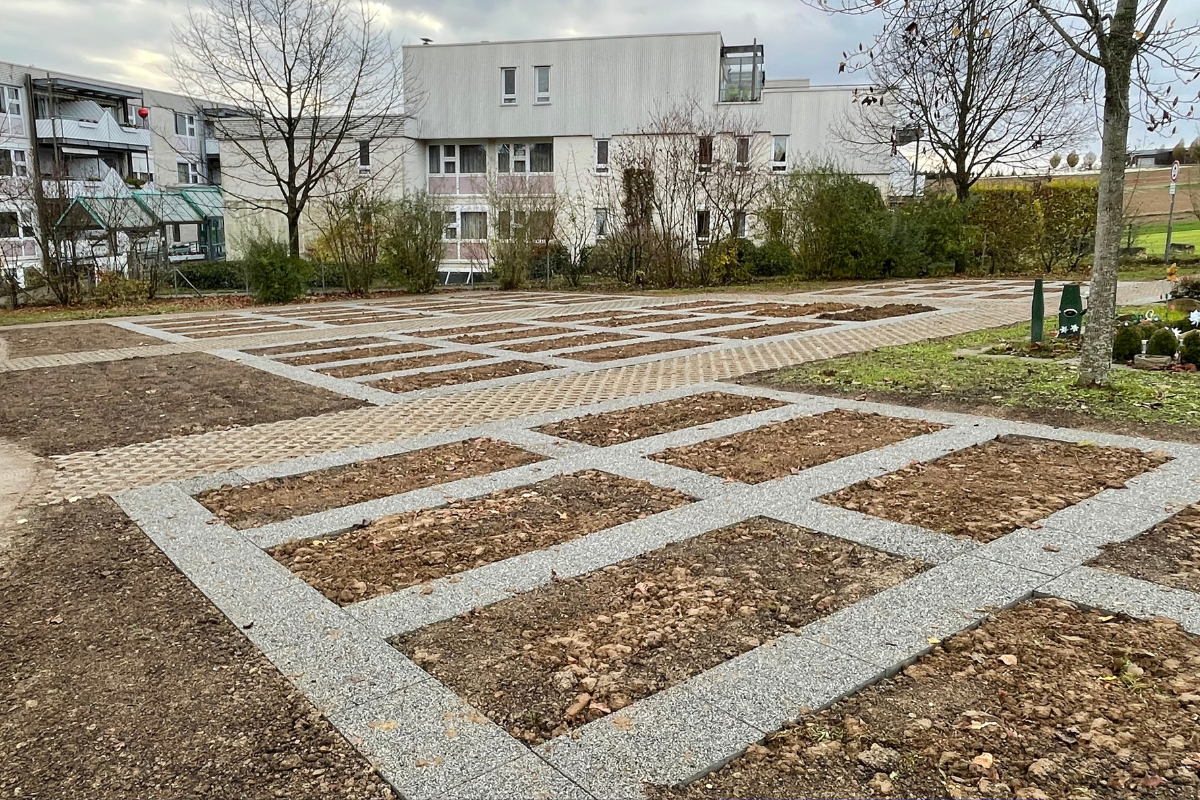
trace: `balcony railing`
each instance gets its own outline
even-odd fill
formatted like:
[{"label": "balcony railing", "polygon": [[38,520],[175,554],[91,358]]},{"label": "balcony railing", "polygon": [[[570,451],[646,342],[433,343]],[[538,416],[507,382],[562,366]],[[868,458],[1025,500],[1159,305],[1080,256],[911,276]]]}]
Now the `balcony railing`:
[{"label": "balcony railing", "polygon": [[98,122],[61,118],[48,118],[36,120],[36,130],[39,140],[50,142],[108,147],[120,149],[145,150],[151,146],[151,132],[147,129],[122,126],[105,114]]}]

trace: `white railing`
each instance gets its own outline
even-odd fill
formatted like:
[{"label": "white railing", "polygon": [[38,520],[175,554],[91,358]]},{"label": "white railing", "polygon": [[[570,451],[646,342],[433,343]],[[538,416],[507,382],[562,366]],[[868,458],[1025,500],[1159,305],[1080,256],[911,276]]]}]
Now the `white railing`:
[{"label": "white railing", "polygon": [[106,114],[97,122],[59,118],[35,120],[38,139],[52,139],[89,142],[99,145],[118,145],[150,148],[151,142],[151,132],[147,129],[122,126]]}]

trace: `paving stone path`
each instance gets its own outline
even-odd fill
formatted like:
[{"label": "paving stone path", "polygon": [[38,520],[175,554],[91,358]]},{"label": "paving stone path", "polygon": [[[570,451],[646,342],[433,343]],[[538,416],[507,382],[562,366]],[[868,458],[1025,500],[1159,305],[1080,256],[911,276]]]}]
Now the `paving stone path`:
[{"label": "paving stone path", "polygon": [[[984,284],[969,297],[933,298],[944,289],[903,286],[873,288],[874,293],[904,292],[903,302],[928,302],[936,312],[746,341],[699,333],[656,333],[636,316],[696,298],[576,298],[531,294],[495,302],[498,308],[454,314],[453,300],[427,317],[388,302],[305,307],[231,315],[286,329],[196,340],[187,335],[215,329],[204,315],[125,322],[123,327],[173,340],[161,347],[198,350],[366,400],[374,405],[346,412],[60,457],[54,497],[108,492],[190,580],[258,646],[406,798],[640,798],[646,783],[685,783],[721,766],[807,709],[819,709],[911,663],[940,641],[1032,596],[1050,596],[1136,617],[1168,616],[1200,635],[1200,595],[1087,567],[1103,545],[1130,539],[1200,499],[1200,447],[719,383],[755,370],[1022,320],[1028,308],[1019,287]],[[760,515],[931,565],[915,577],[533,749],[515,739],[388,643],[390,637]],[[585,469],[598,470],[686,493],[696,501],[662,513],[344,607],[329,600],[265,552],[284,542],[339,533],[367,518],[431,508]],[[971,447],[1007,433],[1166,452],[1172,459],[1154,470],[984,544],[818,502],[818,498],[852,484]],[[194,498],[206,489],[298,474],[476,437],[485,435],[543,455],[541,462],[238,531],[220,521]],[[846,409],[940,423],[940,430],[751,486],[651,460],[655,453],[834,409]],[[403,361],[429,351],[376,357],[354,354],[344,342],[323,349],[347,358],[302,366],[249,351],[269,345],[368,335],[479,355],[492,364],[518,358],[552,368],[543,372],[398,395],[368,384],[383,377],[429,372],[403,370]],[[604,363],[573,361],[574,348],[526,353],[504,349],[511,342],[459,343],[448,337],[413,336],[436,324],[534,323],[557,327],[546,307],[574,313],[628,311],[634,318],[606,328],[578,320],[562,323],[579,332],[616,331],[646,340],[685,339],[688,350]],[[782,401],[774,408],[601,449],[540,433],[538,427],[580,415],[629,408],[715,390]],[[319,370],[379,360],[397,369],[349,379],[335,378]],[[831,296],[706,297],[732,303],[829,301]],[[752,327],[780,320],[748,314],[723,328]],[[738,310],[687,310],[692,318],[727,317]],[[1145,296],[1145,286],[1122,288],[1125,302]],[[83,354],[94,361],[128,355]]]}]

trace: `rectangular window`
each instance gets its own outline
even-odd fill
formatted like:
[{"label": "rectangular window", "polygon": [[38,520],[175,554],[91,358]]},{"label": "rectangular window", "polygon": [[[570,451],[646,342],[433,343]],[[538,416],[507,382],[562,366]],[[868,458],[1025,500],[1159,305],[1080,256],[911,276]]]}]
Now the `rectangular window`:
[{"label": "rectangular window", "polygon": [[18,117],[22,115],[21,100],[21,89],[14,87],[3,87],[2,99],[4,100],[4,111],[9,115]]},{"label": "rectangular window", "polygon": [[371,164],[370,140],[358,141],[358,156],[359,166],[365,168],[369,168]]},{"label": "rectangular window", "polygon": [[710,212],[707,210],[701,210],[696,212],[696,237],[700,240],[705,240],[709,238],[710,232]]},{"label": "rectangular window", "polygon": [[512,238],[512,211],[503,209],[497,211],[495,232],[497,237],[502,240],[507,240]]},{"label": "rectangular window", "polygon": [[508,173],[510,170],[510,145],[506,143],[498,145],[497,150],[497,171],[501,173]]},{"label": "rectangular window", "polygon": [[199,168],[197,164],[188,162],[177,162],[177,169],[178,183],[183,184],[200,184]]},{"label": "rectangular window", "polygon": [[738,137],[736,140],[736,151],[735,155],[737,168],[744,169],[749,166],[750,154],[750,139],[747,137]]},{"label": "rectangular window", "polygon": [[595,208],[594,227],[594,234],[597,239],[601,239],[607,236],[609,231],[608,224],[608,210],[605,208]]},{"label": "rectangular window", "polygon": [[443,172],[448,175],[456,173],[456,145],[442,145],[443,157]]},{"label": "rectangular window", "polygon": [[181,228],[180,224],[176,223],[171,225],[172,233],[172,239],[173,243],[180,243],[182,238],[181,233]]},{"label": "rectangular window", "polygon": [[481,144],[465,144],[458,146],[459,156],[459,173],[464,174],[483,174],[487,172],[486,161],[486,146]]},{"label": "rectangular window", "polygon": [[443,239],[449,241],[454,241],[458,239],[458,227],[457,212],[453,211],[447,211],[444,215],[444,226]]},{"label": "rectangular window", "polygon": [[542,173],[544,174],[553,173],[554,169],[553,158],[553,143],[533,143],[530,148],[530,162],[529,171],[532,173]]},{"label": "rectangular window", "polygon": [[515,105],[517,102],[516,89],[516,73],[517,71],[515,67],[501,68],[502,78],[502,105]]},{"label": "rectangular window", "polygon": [[738,211],[734,213],[733,220],[734,235],[736,238],[745,239],[747,235],[747,214],[743,211]]},{"label": "rectangular window", "polygon": [[597,139],[595,142],[595,171],[598,173],[608,173],[609,169],[609,139]]},{"label": "rectangular window", "polygon": [[703,136],[699,138],[698,153],[698,167],[700,171],[708,171],[711,169],[713,157],[713,137],[709,136]]},{"label": "rectangular window", "polygon": [[175,113],[175,133],[180,136],[192,137],[196,137],[195,116],[189,114]]},{"label": "rectangular window", "polygon": [[13,174],[18,177],[24,177],[28,176],[28,165],[26,152],[22,150],[13,150],[12,157],[14,163]]},{"label": "rectangular window", "polygon": [[0,177],[7,177],[14,174],[14,160],[12,156],[12,151],[5,149],[0,149]]},{"label": "rectangular window", "polygon": [[488,235],[487,226],[487,211],[464,211],[460,213],[463,240],[486,240]]},{"label": "rectangular window", "polygon": [[787,159],[787,136],[773,136],[772,160],[771,167],[773,171],[786,171]]},{"label": "rectangular window", "polygon": [[428,169],[430,175],[441,174],[440,147],[438,144],[429,145],[428,152]]},{"label": "rectangular window", "polygon": [[0,212],[0,239],[15,238],[19,235],[20,229],[17,212]]},{"label": "rectangular window", "polygon": [[535,78],[535,103],[550,103],[550,66],[534,66]]}]

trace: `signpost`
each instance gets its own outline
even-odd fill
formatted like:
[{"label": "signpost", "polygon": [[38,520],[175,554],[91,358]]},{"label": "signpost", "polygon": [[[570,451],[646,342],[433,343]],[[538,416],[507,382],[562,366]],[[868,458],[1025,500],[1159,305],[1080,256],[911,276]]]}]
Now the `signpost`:
[{"label": "signpost", "polygon": [[1171,255],[1171,245],[1173,212],[1177,188],[1177,184],[1180,168],[1180,163],[1176,161],[1172,164],[1171,175],[1171,180],[1169,189],[1170,195],[1170,203],[1166,234],[1166,240],[1164,256],[1164,262],[1169,262]]}]

